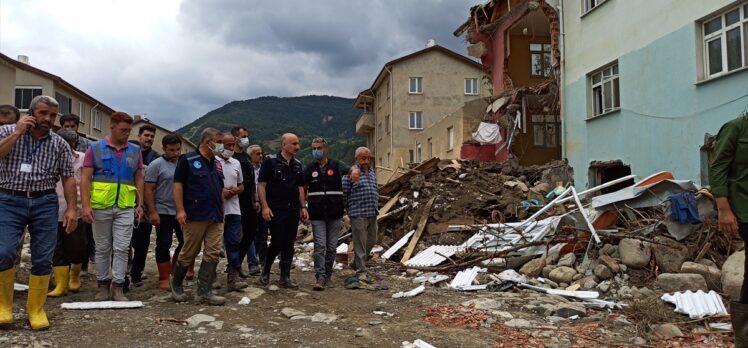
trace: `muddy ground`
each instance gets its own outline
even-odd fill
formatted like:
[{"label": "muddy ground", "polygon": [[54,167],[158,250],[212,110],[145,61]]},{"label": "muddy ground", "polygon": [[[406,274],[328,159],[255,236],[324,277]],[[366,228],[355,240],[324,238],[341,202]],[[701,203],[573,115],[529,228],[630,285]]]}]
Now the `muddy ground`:
[{"label": "muddy ground", "polygon": [[[14,304],[15,323],[0,330],[0,347],[41,347],[48,346],[71,347],[103,346],[120,347],[236,347],[240,346],[317,347],[400,347],[404,341],[420,339],[437,347],[495,347],[550,346],[564,347],[651,346],[727,346],[731,336],[721,333],[704,333],[704,322],[691,322],[657,299],[642,299],[633,310],[598,310],[581,308],[580,319],[565,319],[570,313],[558,313],[559,308],[580,308],[564,299],[527,290],[510,290],[506,292],[459,292],[427,284],[425,292],[413,298],[392,299],[393,292],[414,289],[414,274],[374,261],[371,269],[383,279],[389,290],[350,290],[343,287],[344,279],[354,273],[349,269],[338,270],[334,276],[335,287],[321,292],[312,291],[313,274],[304,267],[296,267],[292,274],[301,287],[297,290],[261,288],[255,276],[247,279],[251,286],[243,292],[229,292],[227,305],[215,307],[190,303],[174,304],[166,292],[157,289],[157,273],[153,256],[149,255],[146,272],[149,277],[143,287],[134,288],[126,295],[131,299],[145,302],[145,308],[124,310],[99,310],[77,311],[59,309],[62,302],[93,301],[96,283],[92,274],[84,276],[81,292],[60,298],[49,298],[46,306],[51,326],[49,330],[36,332],[27,327],[25,309],[26,293],[16,292]],[[649,324],[675,323],[685,336],[668,340],[650,331]],[[198,313],[214,320],[191,326],[184,321]],[[24,264],[17,280],[24,284],[28,275]],[[243,296],[251,298],[249,305],[237,304]],[[185,282],[188,293],[194,291],[194,282]],[[278,274],[275,268],[270,284],[277,284]],[[310,252],[300,251],[300,258],[308,260]]]}]

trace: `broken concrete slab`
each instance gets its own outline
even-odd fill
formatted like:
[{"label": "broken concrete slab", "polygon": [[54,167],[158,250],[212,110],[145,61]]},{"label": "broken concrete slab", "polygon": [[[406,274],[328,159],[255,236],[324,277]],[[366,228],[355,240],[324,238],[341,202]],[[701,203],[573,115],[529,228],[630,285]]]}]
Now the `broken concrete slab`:
[{"label": "broken concrete slab", "polygon": [[735,300],[739,299],[743,281],[744,274],[745,250],[732,253],[724,263],[721,270],[722,276],[722,292],[727,295],[732,299]]},{"label": "broken concrete slab", "polygon": [[698,274],[676,273],[662,273],[657,278],[657,283],[660,288],[666,292],[676,292],[688,290],[696,291],[701,290],[708,291],[708,287],[706,281],[702,275]]},{"label": "broken concrete slab", "polygon": [[674,273],[680,271],[681,265],[686,261],[689,256],[688,248],[685,246],[669,238],[661,236],[656,236],[651,247],[657,264],[664,273]]},{"label": "broken concrete slab", "polygon": [[623,238],[619,244],[619,251],[622,263],[630,267],[640,269],[645,267],[649,264],[651,257],[651,252],[650,243],[644,242],[638,239],[628,238]]}]

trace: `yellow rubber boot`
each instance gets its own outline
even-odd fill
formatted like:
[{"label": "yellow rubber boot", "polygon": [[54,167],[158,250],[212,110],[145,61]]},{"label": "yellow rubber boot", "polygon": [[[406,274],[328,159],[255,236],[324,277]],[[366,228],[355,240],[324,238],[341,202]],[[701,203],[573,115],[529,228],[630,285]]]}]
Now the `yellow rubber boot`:
[{"label": "yellow rubber boot", "polygon": [[64,296],[66,293],[68,288],[69,274],[69,266],[54,266],[53,269],[56,285],[55,289],[48,293],[48,297],[57,297]]},{"label": "yellow rubber boot", "polygon": [[68,290],[75,293],[79,292],[81,284],[80,281],[81,264],[72,264],[70,268]]},{"label": "yellow rubber boot", "polygon": [[48,319],[44,309],[44,307],[47,297],[47,293],[50,279],[50,275],[41,276],[29,275],[29,284],[27,306],[27,312],[30,325],[33,330],[40,330],[47,329],[49,325]]},{"label": "yellow rubber boot", "polygon": [[0,325],[7,325],[12,323],[13,319],[13,298],[14,290],[15,268],[11,268],[4,271],[0,272]]}]

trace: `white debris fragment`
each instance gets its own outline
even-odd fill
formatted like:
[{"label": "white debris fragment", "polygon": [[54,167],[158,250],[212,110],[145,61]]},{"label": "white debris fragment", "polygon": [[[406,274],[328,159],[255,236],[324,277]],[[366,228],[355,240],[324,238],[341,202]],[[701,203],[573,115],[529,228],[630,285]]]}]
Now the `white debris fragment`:
[{"label": "white debris fragment", "polygon": [[436,347],[426,342],[419,339],[414,340],[412,343],[408,341],[403,341],[401,347],[404,348],[436,348]]},{"label": "white debris fragment", "polygon": [[17,283],[14,283],[14,291],[18,291],[20,292],[24,291],[28,291],[28,285],[21,284]]},{"label": "white debris fragment", "polygon": [[63,303],[60,305],[62,309],[75,310],[107,309],[129,309],[140,308],[144,306],[143,301],[97,301],[95,302],[85,302]]},{"label": "white debris fragment", "polygon": [[242,297],[242,299],[237,303],[240,305],[249,305],[251,301],[250,298],[246,297]]},{"label": "white debris fragment", "polygon": [[402,298],[413,297],[421,293],[425,290],[425,285],[421,285],[409,291],[405,292],[399,292],[392,295],[392,298]]}]

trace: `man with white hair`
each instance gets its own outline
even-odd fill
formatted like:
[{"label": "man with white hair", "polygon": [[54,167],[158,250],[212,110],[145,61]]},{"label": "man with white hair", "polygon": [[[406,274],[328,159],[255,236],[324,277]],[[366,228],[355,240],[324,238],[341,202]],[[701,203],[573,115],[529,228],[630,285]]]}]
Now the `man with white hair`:
[{"label": "man with white hair", "polygon": [[368,279],[365,263],[370,252],[377,240],[377,235],[378,189],[375,171],[370,165],[370,150],[365,147],[359,147],[355,153],[355,163],[353,167],[359,170],[343,177],[343,191],[346,202],[347,211],[351,221],[352,234],[354,246],[354,265],[359,279]]}]

